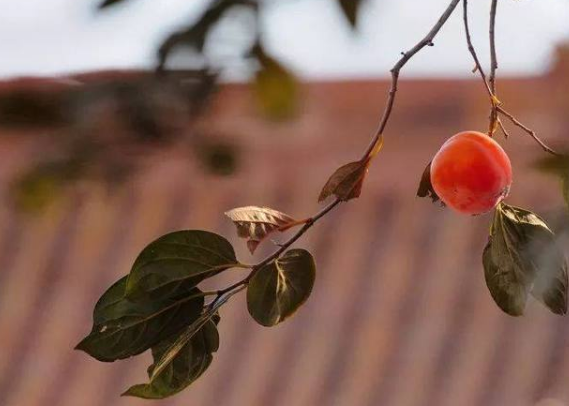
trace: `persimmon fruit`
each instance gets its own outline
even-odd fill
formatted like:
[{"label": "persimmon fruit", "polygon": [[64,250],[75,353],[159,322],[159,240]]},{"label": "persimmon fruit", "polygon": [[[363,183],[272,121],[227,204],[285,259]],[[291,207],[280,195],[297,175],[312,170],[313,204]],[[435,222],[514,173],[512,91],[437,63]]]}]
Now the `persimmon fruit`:
[{"label": "persimmon fruit", "polygon": [[488,212],[508,195],[512,181],[512,170],[510,160],[506,153],[498,143],[486,134],[473,131],[465,131],[457,134],[448,139],[436,154],[431,163],[431,183],[435,192],[446,205],[461,213],[475,215]]}]

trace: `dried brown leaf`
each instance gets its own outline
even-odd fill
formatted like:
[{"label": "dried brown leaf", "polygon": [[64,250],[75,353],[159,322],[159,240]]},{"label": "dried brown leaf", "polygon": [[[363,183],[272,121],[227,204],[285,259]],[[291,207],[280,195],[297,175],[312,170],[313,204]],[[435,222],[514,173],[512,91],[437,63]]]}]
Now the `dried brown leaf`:
[{"label": "dried brown leaf", "polygon": [[[418,188],[417,195],[419,197],[428,197],[435,203],[440,200],[440,198],[435,191],[432,185],[431,180],[430,172],[431,166],[430,162],[425,169],[422,175],[420,183]],[[444,204],[441,200],[441,205],[444,206]]]},{"label": "dried brown leaf", "polygon": [[259,244],[266,236],[274,231],[283,231],[299,223],[294,219],[286,214],[266,207],[246,206],[247,207],[235,208],[225,213],[235,224],[237,228],[237,232],[239,237],[247,239],[247,245],[251,253],[254,253]]},{"label": "dried brown leaf", "polygon": [[323,188],[318,199],[319,203],[325,200],[334,194],[338,199],[345,201],[359,197],[361,193],[363,182],[368,171],[369,164],[369,160],[359,161],[349,163],[337,169],[329,179]]}]

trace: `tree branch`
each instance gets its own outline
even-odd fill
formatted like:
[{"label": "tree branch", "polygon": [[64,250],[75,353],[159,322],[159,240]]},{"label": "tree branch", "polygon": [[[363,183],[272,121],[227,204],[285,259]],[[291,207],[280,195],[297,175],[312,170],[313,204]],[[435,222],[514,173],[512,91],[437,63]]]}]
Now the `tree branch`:
[{"label": "tree branch", "polygon": [[[494,96],[497,96],[496,87],[496,71],[498,68],[497,56],[495,40],[495,33],[496,19],[498,0],[492,0],[490,13],[489,36],[490,42],[491,64],[491,69],[489,79],[489,85]],[[499,124],[506,137],[507,133],[498,116],[498,112],[495,103],[492,103],[490,114],[489,135],[493,136]]]},{"label": "tree branch", "polygon": [[391,70],[392,82],[388,95],[387,103],[377,131],[366,151],[362,159],[363,160],[367,159],[380,139],[383,134],[392,112],[398,87],[398,81],[400,72],[410,59],[427,46],[434,46],[433,41],[441,29],[455,10],[460,0],[452,0],[437,22],[427,35],[418,43],[408,51],[403,53],[403,55]]},{"label": "tree branch", "polygon": [[468,0],[463,0],[463,18],[465,33],[468,49],[472,56],[475,63],[475,70],[473,71],[478,71],[479,73],[491,100],[491,103],[494,104],[494,99],[495,97],[493,92],[489,85],[485,72],[481,64],[473,44],[471,36],[468,18]]},{"label": "tree branch", "polygon": [[[463,16],[467,45],[476,65],[476,69],[480,75],[491,100],[492,109],[506,117],[515,125],[524,131],[529,135],[541,146],[543,150],[554,155],[561,155],[550,147],[537,136],[536,132],[531,129],[522,123],[512,114],[507,111],[501,106],[501,102],[497,99],[488,81],[485,73],[472,42],[468,19],[468,0],[463,0]],[[497,121],[500,125],[505,134],[507,134],[507,132],[500,121]],[[496,120],[500,120],[498,116]],[[495,61],[493,58],[493,64]]]},{"label": "tree branch", "polygon": [[[391,115],[395,100],[400,72],[411,58],[427,46],[433,46],[433,40],[448,20],[456,8],[460,0],[452,0],[436,23],[426,36],[412,48],[408,51],[404,53],[391,70],[392,81],[386,104],[386,106],[377,131],[373,137],[362,159],[363,160],[368,159],[374,148],[380,141]],[[234,293],[236,289],[242,290],[258,270],[276,259],[307,232],[315,223],[325,216],[340,204],[343,201],[337,198],[319,212],[307,220],[303,227],[299,229],[296,233],[279,247],[279,249],[251,268],[251,273],[245,278],[224,289],[217,291],[217,296],[209,307],[217,305],[226,295]]]},{"label": "tree branch", "polygon": [[521,129],[531,136],[542,148],[546,152],[550,153],[550,154],[559,156],[563,154],[561,154],[550,147],[538,137],[534,130],[531,129],[522,123],[514,116],[510,113],[500,106],[497,106],[497,111],[501,114],[509,119],[513,124]]},{"label": "tree branch", "polygon": [[498,0],[492,0],[490,15],[490,23],[489,34],[490,42],[491,64],[491,69],[489,79],[489,84],[493,94],[496,94],[496,70],[498,69],[497,52],[496,50],[495,35],[496,18],[497,10]]}]

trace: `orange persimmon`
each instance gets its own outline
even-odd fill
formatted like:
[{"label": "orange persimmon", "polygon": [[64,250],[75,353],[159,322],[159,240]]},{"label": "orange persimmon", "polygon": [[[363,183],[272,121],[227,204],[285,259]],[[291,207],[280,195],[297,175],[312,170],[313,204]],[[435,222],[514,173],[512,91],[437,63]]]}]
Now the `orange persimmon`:
[{"label": "orange persimmon", "polygon": [[500,145],[486,134],[473,131],[467,131],[456,134],[445,142],[435,156],[431,164],[431,182],[434,190],[444,203],[451,208],[462,213],[475,215],[488,212],[507,196],[512,182],[512,170],[509,158]]}]

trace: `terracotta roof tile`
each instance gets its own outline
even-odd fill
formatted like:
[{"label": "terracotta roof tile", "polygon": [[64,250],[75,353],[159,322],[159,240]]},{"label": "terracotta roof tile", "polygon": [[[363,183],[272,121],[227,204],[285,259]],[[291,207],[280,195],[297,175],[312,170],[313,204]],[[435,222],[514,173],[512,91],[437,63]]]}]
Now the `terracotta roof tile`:
[{"label": "terracotta roof tile", "polygon": [[[480,257],[486,238],[488,217],[464,218],[413,196],[420,173],[443,138],[472,123],[484,126],[487,110],[483,100],[477,101],[478,82],[406,81],[385,149],[370,172],[361,200],[341,207],[297,244],[311,249],[318,264],[316,287],[309,301],[293,318],[272,330],[258,326],[249,318],[242,296],[221,311],[221,346],[209,371],[189,389],[160,405],[241,406],[269,405],[320,406],[432,406],[451,405],[530,406],[547,397],[569,403],[569,326],[565,318],[553,317],[538,303],[530,303],[526,317],[512,319],[499,312],[485,286]],[[149,404],[140,400],[118,396],[128,385],[144,380],[149,356],[104,365],[71,348],[89,329],[93,304],[108,285],[126,272],[140,249],[160,234],[179,228],[205,228],[223,233],[234,242],[240,257],[251,261],[243,243],[234,236],[233,225],[222,216],[228,208],[250,204],[265,204],[298,216],[317,210],[316,197],[328,174],[338,165],[356,157],[369,136],[368,123],[374,123],[387,84],[369,82],[352,84],[326,83],[307,86],[304,112],[298,121],[280,126],[257,119],[244,87],[230,87],[221,94],[210,125],[242,139],[244,166],[231,180],[201,174],[194,164],[166,151],[121,192],[109,198],[98,189],[75,195],[34,220],[16,216],[4,207],[0,212],[0,402],[4,406],[131,406]],[[554,182],[530,173],[526,163],[540,152],[517,133],[506,145],[515,161],[516,180],[531,177],[531,186],[517,181],[511,201],[546,212],[562,203]],[[433,120],[424,133],[425,119],[413,121],[413,109],[425,105],[425,98],[412,97],[442,87],[448,88],[462,112],[457,120]],[[545,116],[541,106],[534,113],[544,134],[559,137],[557,116]],[[10,147],[2,148],[0,166],[10,168],[20,160],[12,157]],[[431,103],[444,107],[443,94],[436,93]],[[262,246],[260,255],[271,250],[270,243]],[[525,107],[512,98],[512,109]],[[226,282],[239,276],[234,274],[221,277]],[[515,85],[506,81],[503,92]]]}]

